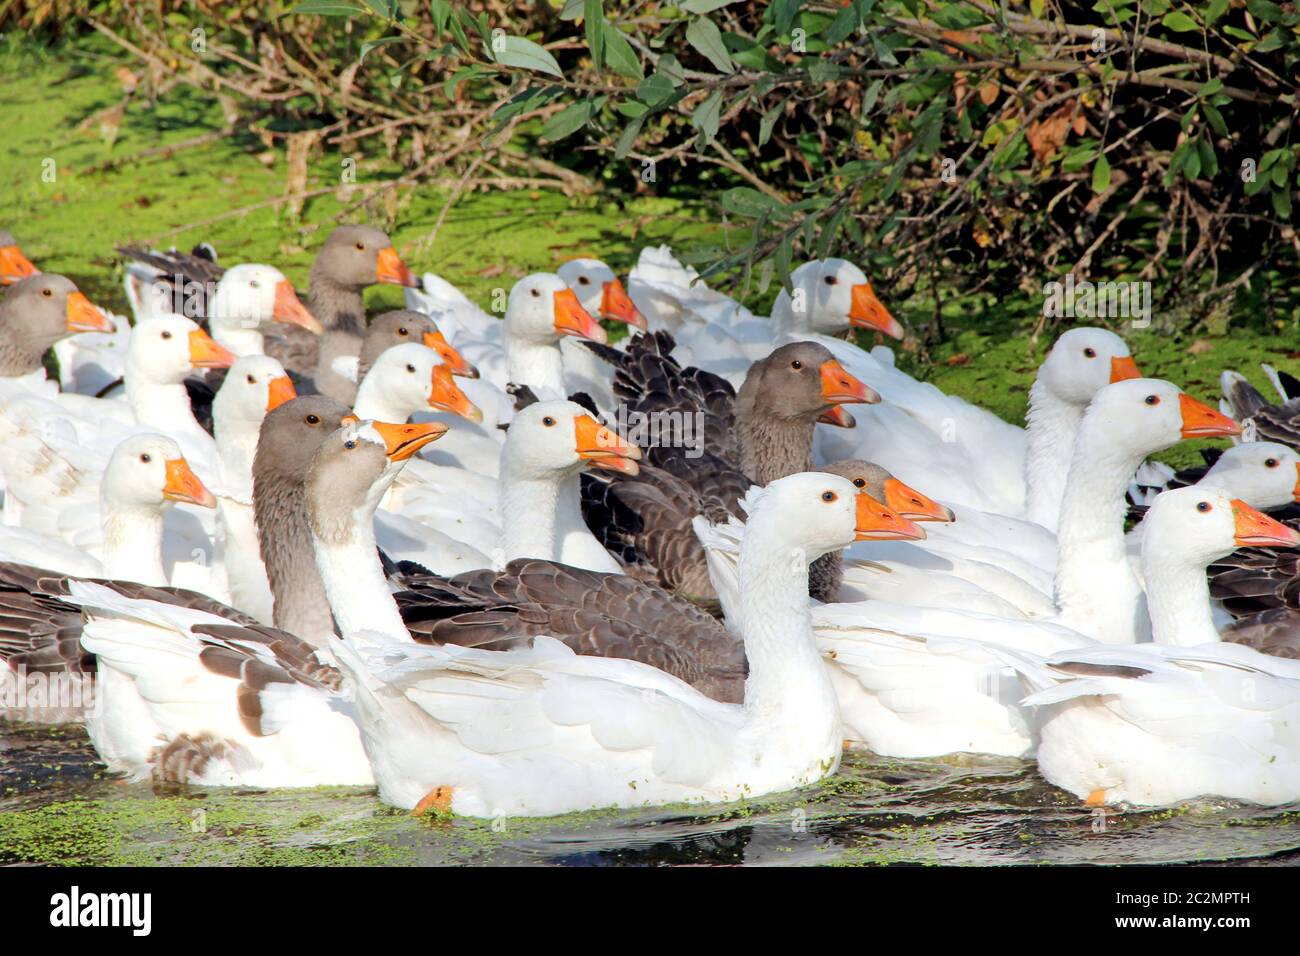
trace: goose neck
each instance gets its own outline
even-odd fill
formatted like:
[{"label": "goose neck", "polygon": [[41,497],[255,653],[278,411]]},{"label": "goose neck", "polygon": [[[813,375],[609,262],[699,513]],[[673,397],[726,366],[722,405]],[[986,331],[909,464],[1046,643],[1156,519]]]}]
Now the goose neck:
[{"label": "goose neck", "polygon": [[1072,458],[1075,437],[1083,416],[1084,407],[1065,401],[1051,391],[1043,381],[1037,379],[1031,389],[1026,425],[1026,449],[1025,468],[1026,490],[1026,514],[1029,519],[1051,530],[1056,530]]},{"label": "goose neck", "polygon": [[514,335],[507,331],[504,337],[504,342],[508,360],[510,383],[527,385],[535,389],[547,390],[562,395],[565,391],[562,353],[557,343],[542,343]]},{"label": "goose neck", "polygon": [[1194,559],[1148,528],[1143,540],[1142,563],[1146,587],[1146,598],[1151,622],[1153,639],[1156,643],[1180,646],[1192,646],[1220,641],[1219,633],[1214,625],[1205,562]]},{"label": "goose neck", "polygon": [[813,466],[812,446],[815,423],[809,420],[780,418],[756,414],[740,415],[737,424],[737,435],[741,453],[741,468],[750,479],[762,485],[797,472],[811,470]]},{"label": "goose neck", "polygon": [[101,502],[103,542],[101,561],[105,578],[128,580],[151,586],[166,586],[168,582],[162,556],[162,546],[164,515],[162,509],[137,506],[126,506],[105,497]]},{"label": "goose neck", "polygon": [[320,322],[324,331],[345,331],[361,337],[365,330],[365,307],[361,289],[341,284],[331,277],[318,261],[313,267],[309,279],[309,310]]},{"label": "goose neck", "polygon": [[383,388],[382,374],[367,374],[359,386],[353,408],[358,418],[395,423],[405,423],[416,410],[397,400]]},{"label": "goose neck", "polygon": [[263,475],[256,476],[254,483],[254,513],[259,550],[272,593],[274,625],[318,646],[325,646],[336,631],[328,597],[318,569],[307,514],[302,484],[283,476]]},{"label": "goose neck", "polygon": [[378,558],[373,526],[375,506],[373,502],[364,503],[355,510],[347,528],[324,528],[312,522],[312,536],[316,560],[331,610],[343,637],[364,630],[381,632],[390,637],[407,641],[411,639],[393,598]]},{"label": "goose neck", "polygon": [[740,549],[738,576],[740,600],[740,628],[750,669],[745,688],[746,720],[768,746],[819,754],[829,747],[827,759],[839,759],[838,707],[829,674],[814,641],[808,590],[808,556],[784,543],[762,514],[751,515]]},{"label": "goose neck", "polygon": [[[559,541],[558,524],[561,498],[565,496],[566,477],[558,475],[538,476],[509,459],[509,455],[503,454],[499,503],[502,526],[502,558],[505,563],[522,557],[543,560],[558,560]],[[570,494],[574,508],[578,507],[578,477],[574,474]]]}]

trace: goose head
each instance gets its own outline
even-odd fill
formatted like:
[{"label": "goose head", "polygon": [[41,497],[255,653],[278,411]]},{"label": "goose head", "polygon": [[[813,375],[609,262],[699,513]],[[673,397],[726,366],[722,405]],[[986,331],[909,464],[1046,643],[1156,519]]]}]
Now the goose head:
[{"label": "goose head", "polygon": [[127,360],[128,368],[140,378],[154,384],[180,384],[194,369],[230,367],[237,358],[216,342],[193,321],[180,315],[172,314],[140,321],[132,330],[129,341]]},{"label": "goose head", "polygon": [[622,322],[644,331],[647,327],[647,321],[633,303],[620,280],[610,267],[598,259],[580,258],[566,262],[558,268],[557,274],[577,296],[581,305],[589,314],[598,315],[604,319]]},{"label": "goose head", "polygon": [[816,420],[842,427],[854,427],[854,418],[841,406],[854,403],[879,403],[881,398],[879,394],[847,372],[826,347],[814,342],[797,342],[782,346],[752,366],[742,386],[738,407],[772,419],[795,420]]},{"label": "goose head", "polygon": [[955,518],[951,509],[936,502],[897,479],[889,471],[878,465],[861,460],[849,459],[826,464],[821,470],[849,480],[859,492],[864,492],[902,517],[915,522],[933,521],[952,522]]},{"label": "goose head", "polygon": [[310,526],[317,537],[324,543],[342,543],[351,540],[355,529],[369,522],[383,495],[409,459],[423,447],[446,433],[448,427],[439,423],[399,424],[367,420],[348,423],[325,438],[316,451],[308,468],[305,489]]},{"label": "goose head", "polygon": [[349,408],[336,400],[323,395],[307,395],[297,397],[277,406],[266,414],[261,426],[253,468],[255,482],[260,486],[274,488],[300,486],[315,452],[326,438],[345,425],[359,420]]},{"label": "goose head", "polygon": [[370,322],[362,346],[359,365],[363,375],[385,351],[395,346],[411,343],[418,343],[434,350],[454,375],[475,379],[479,377],[479,371],[470,363],[448,342],[432,319],[422,313],[410,310],[393,310],[380,315]]},{"label": "goose head", "polygon": [[[1195,399],[1170,382],[1155,379],[1135,378],[1106,385],[1099,389],[1085,413],[1081,433],[1104,434],[1107,447],[1115,449],[1126,455],[1147,454],[1170,447],[1185,438],[1232,437],[1241,433],[1241,425],[1214,409]],[[1097,445],[1087,448],[1086,453],[1097,453]],[[1076,443],[1076,457],[1082,447]]]},{"label": "goose head", "polygon": [[267,414],[283,404],[296,398],[296,389],[279,361],[269,356],[253,355],[240,358],[231,366],[214,400],[214,416],[220,425],[228,426],[235,425],[250,426],[256,432]]},{"label": "goose head", "polygon": [[603,343],[608,340],[604,330],[580,303],[577,296],[558,275],[546,273],[536,273],[519,280],[512,289],[508,298],[505,316],[506,330],[512,337],[537,345],[555,345],[562,336],[575,336]]},{"label": "goose head", "polygon": [[101,496],[106,505],[112,508],[162,510],[175,502],[183,502],[209,508],[215,507],[216,499],[189,466],[176,442],[162,435],[147,434],[128,437],[115,448],[105,471],[101,486]]},{"label": "goose head", "polygon": [[399,256],[390,238],[382,230],[362,225],[348,225],[335,228],[327,238],[312,267],[313,281],[325,279],[331,284],[353,290],[359,290],[381,282],[415,288],[419,286],[419,281]]},{"label": "goose head", "polygon": [[93,305],[71,280],[58,274],[37,274],[16,282],[8,288],[0,305],[0,331],[16,348],[39,355],[67,336],[84,332],[115,332],[115,325],[105,314]]},{"label": "goose head", "polygon": [[849,479],[823,472],[802,472],[772,481],[763,490],[751,507],[748,525],[794,549],[810,561],[830,552],[840,550],[859,540],[918,540],[926,537],[924,530],[855,487]]},{"label": "goose head", "polygon": [[1037,381],[1042,383],[1052,395],[1064,402],[1081,407],[1087,405],[1100,388],[1108,384],[1140,377],[1140,372],[1126,344],[1118,335],[1101,328],[1085,327],[1068,330],[1058,338],[1039,369]]},{"label": "goose head", "polygon": [[1241,547],[1300,547],[1300,532],[1265,515],[1221,489],[1192,486],[1166,491],[1157,496],[1144,521],[1144,549],[1164,552],[1167,556],[1198,567],[1207,565]]},{"label": "goose head", "polygon": [[23,254],[17,240],[7,231],[0,228],[0,285],[10,285],[20,280],[40,273],[39,269]]},{"label": "goose head", "polygon": [[1270,442],[1249,442],[1236,445],[1226,450],[1198,483],[1198,487],[1215,487],[1220,488],[1262,510],[1270,510],[1300,499],[1300,454],[1288,446]]},{"label": "goose head", "polygon": [[566,401],[537,402],[518,412],[511,421],[502,455],[513,471],[541,478],[567,476],[587,465],[632,475],[638,474],[641,449],[600,425],[581,405]]},{"label": "goose head", "polygon": [[373,378],[385,406],[407,411],[407,417],[417,411],[432,409],[454,413],[474,422],[483,421],[482,413],[455,383],[451,368],[443,363],[438,351],[416,342],[409,342],[388,349],[379,356],[367,374],[367,380]]},{"label": "goose head", "polygon": [[255,330],[276,322],[299,326],[318,335],[322,330],[321,324],[306,308],[283,273],[271,266],[260,264],[240,264],[227,269],[218,284],[210,320],[216,330]]},{"label": "goose head", "polygon": [[866,328],[901,340],[905,330],[877,297],[871,284],[861,269],[846,260],[832,258],[812,261],[802,265],[791,274],[791,285],[795,294],[788,299],[793,329],[834,335],[848,327]]}]

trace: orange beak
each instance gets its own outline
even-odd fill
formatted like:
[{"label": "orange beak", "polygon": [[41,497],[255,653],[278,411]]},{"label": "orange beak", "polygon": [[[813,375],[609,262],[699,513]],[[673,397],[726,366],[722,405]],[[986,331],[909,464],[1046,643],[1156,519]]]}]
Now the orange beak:
[{"label": "orange beak", "polygon": [[74,291],[67,297],[66,308],[66,329],[72,333],[95,332],[111,333],[115,331],[115,325],[103,312],[93,305],[85,295],[79,291]]},{"label": "orange beak", "polygon": [[601,313],[603,318],[624,322],[643,331],[647,330],[647,320],[638,310],[626,292],[621,282],[616,278],[605,283],[602,288]]},{"label": "orange beak", "polygon": [[1232,503],[1235,526],[1235,544],[1240,547],[1300,547],[1300,532],[1265,515],[1238,499],[1233,499]]},{"label": "orange beak", "polygon": [[360,419],[353,413],[348,413],[341,418],[340,423],[340,427],[359,423]]},{"label": "orange beak", "polygon": [[831,359],[823,363],[820,370],[821,380],[821,396],[824,402],[831,407],[819,417],[818,421],[840,427],[853,427],[855,423],[853,416],[839,406],[851,403],[879,403],[882,397],[872,389],[848,373],[837,360]]},{"label": "orange beak", "polygon": [[376,421],[371,424],[385,442],[387,457],[393,461],[405,461],[417,453],[421,448],[440,437],[448,431],[448,427],[440,423],[398,424]]},{"label": "orange beak", "polygon": [[608,340],[605,331],[580,304],[575,293],[567,288],[554,293],[553,300],[555,330],[560,335],[570,335],[588,339],[604,344]]},{"label": "orange beak", "polygon": [[296,389],[288,376],[282,376],[272,380],[268,384],[268,397],[265,411],[269,412],[283,404],[297,397]]},{"label": "orange beak", "polygon": [[378,251],[376,274],[379,282],[390,283],[414,288],[419,286],[419,282],[415,276],[402,260],[392,245]]},{"label": "orange beak", "polygon": [[216,368],[229,367],[235,362],[237,357],[216,342],[206,333],[201,329],[195,329],[189,335],[189,346],[191,365],[196,368]]},{"label": "orange beak", "polygon": [[291,284],[285,279],[276,284],[272,318],[276,321],[299,326],[318,335],[324,331],[321,324],[306,308],[296,294]]},{"label": "orange beak", "polygon": [[165,461],[165,482],[163,490],[164,499],[193,504],[203,507],[212,508],[216,506],[216,498],[192,470],[185,459],[181,458]]},{"label": "orange beak", "polygon": [[1297,477],[1297,481],[1293,489],[1293,499],[1298,502],[1300,502],[1300,462],[1296,462]]},{"label": "orange beak", "polygon": [[1241,426],[1234,420],[1185,393],[1180,393],[1180,408],[1183,426],[1181,434],[1183,438],[1233,436],[1241,434]]},{"label": "orange beak", "polygon": [[445,365],[451,369],[452,374],[473,379],[479,378],[479,373],[476,367],[466,361],[458,351],[450,345],[439,330],[424,333],[422,340],[424,345],[436,351]]},{"label": "orange beak", "polygon": [[432,387],[428,403],[430,407],[454,413],[476,423],[482,422],[483,415],[480,409],[472,403],[460,388],[455,384],[450,366],[438,365],[433,367],[432,378]]},{"label": "orange beak", "polygon": [[897,339],[903,339],[905,332],[901,325],[880,301],[869,283],[864,283],[851,287],[851,305],[849,313],[850,325],[871,329]]},{"label": "orange beak", "polygon": [[639,474],[637,462],[642,456],[641,449],[634,444],[625,441],[612,431],[602,426],[588,414],[575,417],[575,449],[580,458],[594,462],[594,466],[620,472],[632,476]]},{"label": "orange beak", "polygon": [[884,485],[886,507],[900,515],[913,521],[929,521],[952,522],[955,518],[952,511],[894,478],[889,478]]},{"label": "orange beak", "polygon": [[41,272],[34,265],[21,251],[18,245],[0,247],[0,285],[8,285]]},{"label": "orange beak", "polygon": [[855,496],[856,516],[855,540],[918,540],[926,538],[926,532],[911,521],[897,514],[865,493],[860,493]]},{"label": "orange beak", "polygon": [[1111,369],[1110,383],[1142,377],[1141,373],[1134,359],[1130,356],[1112,356],[1110,365]]}]

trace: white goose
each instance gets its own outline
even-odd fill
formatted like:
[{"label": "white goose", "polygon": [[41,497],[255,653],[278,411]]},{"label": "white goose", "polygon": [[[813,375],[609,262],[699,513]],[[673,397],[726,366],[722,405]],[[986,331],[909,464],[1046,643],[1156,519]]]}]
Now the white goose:
[{"label": "white goose", "polygon": [[382,437],[365,424],[343,430],[319,452],[308,481],[317,559],[332,603],[342,602],[340,662],[355,684],[357,713],[382,800],[419,811],[435,805],[463,815],[544,815],[594,807],[738,799],[810,783],[836,770],[841,752],[839,720],[829,679],[810,635],[806,563],[789,560],[792,547],[811,559],[848,544],[859,534],[909,536],[920,532],[839,477],[814,473],[780,479],[766,488],[748,529],[741,566],[746,615],[741,625],[750,667],[744,706],[720,704],[656,669],[632,661],[579,657],[557,641],[539,636],[530,649],[503,652],[420,646],[411,642],[375,560],[373,539],[362,520],[382,495],[395,469]]},{"label": "white goose", "polygon": [[[1135,378],[1103,387],[1086,412],[1078,434],[1062,514],[1055,591],[1056,614],[1049,620],[1018,620],[967,610],[962,593],[943,595],[944,606],[933,606],[936,597],[919,591],[910,596],[919,606],[872,600],[814,607],[813,618],[820,647],[830,654],[848,738],[887,756],[931,756],[960,750],[1019,756],[1033,751],[1033,724],[1019,704],[1016,688],[995,648],[1002,646],[1026,648],[1042,654],[1099,641],[1128,644],[1145,636],[1143,592],[1124,555],[1124,491],[1137,461],[1188,436],[1235,433],[1237,425],[1167,382]],[[736,605],[732,541],[736,533],[697,524],[725,610]],[[852,562],[846,562],[846,580],[852,580]]]},{"label": "white goose", "polygon": [[1033,692],[1024,702],[1040,711],[1039,769],[1049,781],[1094,805],[1113,803],[1164,805],[1208,795],[1272,805],[1300,800],[1300,661],[1271,657],[1240,645],[1221,643],[1212,622],[1205,566],[1241,546],[1298,547],[1300,534],[1215,489],[1189,487],[1159,494],[1147,516],[1143,555],[1155,644],[1060,653],[1046,658],[1021,652],[1005,654]]},{"label": "white goose", "polygon": [[172,564],[185,543],[173,535],[171,556],[164,557],[164,515],[173,503],[182,502],[204,508],[213,508],[217,501],[190,468],[175,440],[157,434],[140,434],[128,437],[115,448],[96,487],[82,486],[76,499],[79,521],[89,532],[78,536],[76,546],[59,537],[17,527],[0,527],[0,560],[39,567],[53,572],[128,581],[154,586],[168,585],[167,565]]}]

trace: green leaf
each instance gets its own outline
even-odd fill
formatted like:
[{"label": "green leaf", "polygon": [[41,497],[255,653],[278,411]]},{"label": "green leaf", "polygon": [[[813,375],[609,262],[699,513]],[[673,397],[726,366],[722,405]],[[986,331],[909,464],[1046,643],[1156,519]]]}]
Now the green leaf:
[{"label": "green leaf", "polygon": [[1189,145],[1184,154],[1182,165],[1183,172],[1187,179],[1193,181],[1199,178],[1202,165],[1199,150]]},{"label": "green leaf", "polygon": [[644,115],[650,110],[644,103],[634,100],[626,100],[617,104],[615,108],[619,113],[631,119],[635,119]]},{"label": "green leaf", "polygon": [[774,13],[774,21],[776,29],[778,35],[783,37],[789,35],[801,4],[801,0],[777,0],[772,6]]},{"label": "green leaf", "polygon": [[1213,178],[1217,175],[1219,168],[1216,155],[1210,142],[1205,137],[1197,140],[1197,147],[1201,162],[1201,167],[1207,178]]},{"label": "green leaf", "polygon": [[652,108],[661,105],[673,97],[675,90],[674,84],[666,76],[659,72],[651,74],[638,84],[636,93],[638,98]]},{"label": "green leaf", "polygon": [[1292,203],[1289,190],[1285,189],[1281,190],[1272,190],[1271,197],[1273,207],[1278,216],[1285,220],[1290,220],[1292,208]]},{"label": "green leaf", "polygon": [[341,0],[307,0],[288,12],[299,15],[336,16],[344,16],[348,17],[366,14],[365,10],[355,3],[341,2]]},{"label": "green leaf", "polygon": [[731,3],[736,2],[736,0],[686,0],[686,2],[680,4],[680,9],[690,13],[699,14],[705,14],[721,8]]},{"label": "green leaf", "polygon": [[495,61],[503,65],[522,68],[545,73],[564,78],[558,64],[550,53],[533,41],[520,37],[506,36],[501,51],[493,50]]},{"label": "green leaf", "polygon": [[396,36],[390,36],[363,43],[360,49],[359,58],[360,62],[364,62],[368,54],[373,50],[378,47],[405,39],[404,37]]},{"label": "green leaf", "polygon": [[560,19],[564,21],[573,21],[583,16],[585,9],[585,4],[586,0],[567,0],[560,14]]},{"label": "green leaf", "polygon": [[785,98],[764,113],[760,121],[759,142],[760,147],[769,141],[776,122],[784,108],[788,98]]},{"label": "green leaf", "polygon": [[1168,28],[1179,33],[1199,30],[1200,26],[1196,21],[1186,14],[1179,11],[1171,11],[1162,18],[1161,23]]},{"label": "green leaf", "polygon": [[1209,98],[1221,91],[1224,86],[1223,81],[1216,76],[1204,84],[1198,92],[1197,95],[1202,98]]},{"label": "green leaf", "polygon": [[729,73],[734,70],[731,60],[723,44],[720,31],[716,25],[706,17],[697,17],[691,21],[686,30],[686,39],[693,47],[721,71]]},{"label": "green leaf", "polygon": [[776,266],[782,286],[788,290],[791,286],[790,277],[793,254],[793,239],[792,234],[786,234],[775,253]]},{"label": "green leaf", "polygon": [[729,212],[749,218],[757,218],[764,215],[768,215],[778,210],[779,206],[774,199],[755,189],[748,187],[735,187],[723,193],[720,200],[723,208]]},{"label": "green leaf", "polygon": [[603,9],[603,0],[584,0],[584,33],[595,70],[600,71],[605,61],[606,25]]},{"label": "green leaf", "polygon": [[814,84],[821,84],[835,81],[840,75],[840,69],[837,64],[827,59],[813,58],[808,69],[809,80]]},{"label": "green leaf", "polygon": [[624,159],[633,148],[648,113],[631,121],[620,135],[615,147],[615,159]]},{"label": "green leaf", "polygon": [[1222,115],[1217,108],[1208,104],[1202,104],[1202,111],[1209,125],[1217,135],[1225,137],[1229,135],[1227,127]]},{"label": "green leaf", "polygon": [[709,96],[696,107],[692,114],[691,120],[693,125],[699,130],[704,141],[708,142],[714,139],[718,131],[723,94],[720,88],[714,90]]},{"label": "green leaf", "polygon": [[387,19],[392,20],[396,19],[399,11],[397,0],[364,0],[366,6],[378,15]]},{"label": "green leaf", "polygon": [[639,59],[630,43],[616,27],[607,23],[605,27],[604,43],[606,60],[610,68],[621,75],[637,81],[644,79],[645,75]]},{"label": "green leaf", "polygon": [[591,104],[585,100],[568,105],[565,109],[554,115],[544,124],[540,136],[543,141],[554,142],[564,139],[586,125],[591,113]]},{"label": "green leaf", "polygon": [[1247,10],[1258,19],[1271,22],[1278,22],[1283,20],[1284,14],[1281,7],[1270,0],[1247,0]]},{"label": "green leaf", "polygon": [[1104,153],[1100,153],[1093,166],[1091,184],[1094,193],[1099,194],[1108,189],[1111,182],[1111,167]]},{"label": "green leaf", "polygon": [[1205,21],[1208,26],[1217,21],[1227,10],[1229,5],[1229,0],[1210,0],[1205,11]]},{"label": "green leaf", "polygon": [[822,40],[829,46],[837,45],[847,38],[858,25],[858,13],[851,5],[840,10],[835,19],[822,35]]},{"label": "green leaf", "polygon": [[883,80],[877,79],[871,83],[864,94],[861,114],[864,118],[871,112],[875,105],[883,85]]}]

